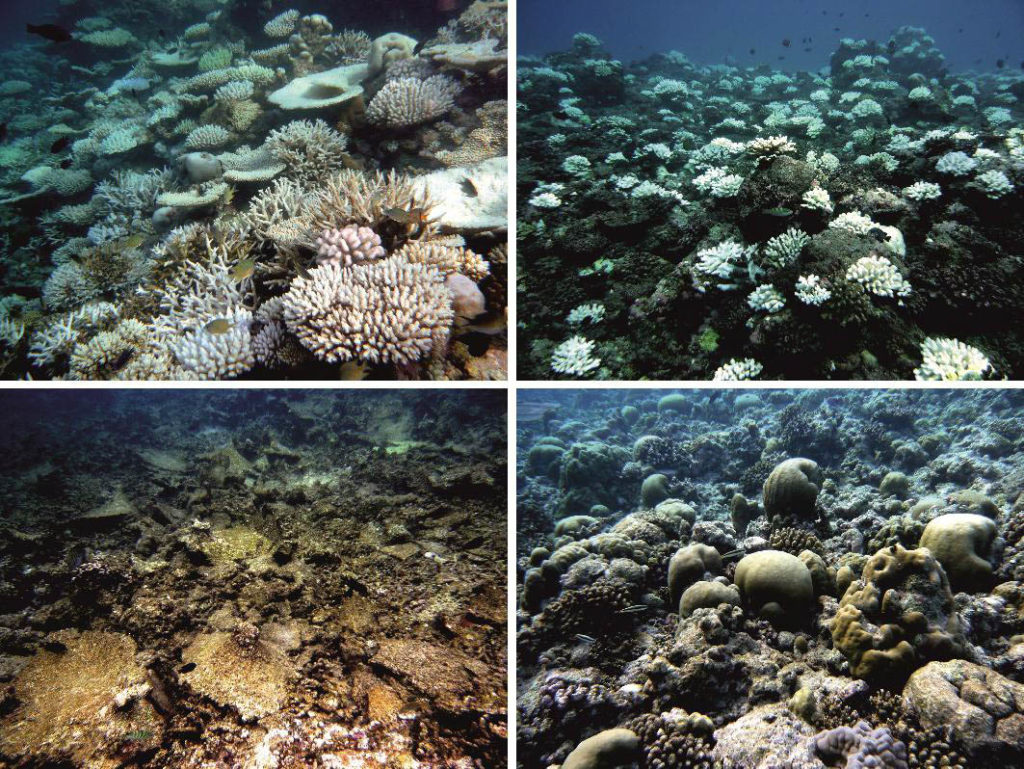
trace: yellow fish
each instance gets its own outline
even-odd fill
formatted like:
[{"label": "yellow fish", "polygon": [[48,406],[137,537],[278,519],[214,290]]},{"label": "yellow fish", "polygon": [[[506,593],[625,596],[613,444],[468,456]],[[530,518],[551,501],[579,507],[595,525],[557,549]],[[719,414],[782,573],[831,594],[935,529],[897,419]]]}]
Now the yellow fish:
[{"label": "yellow fish", "polygon": [[343,364],[339,370],[339,379],[345,381],[360,381],[365,379],[368,375],[369,367],[367,364],[350,361]]},{"label": "yellow fish", "polygon": [[205,326],[205,330],[210,334],[219,335],[227,333],[230,331],[233,325],[228,319],[219,318],[211,321]]},{"label": "yellow fish", "polygon": [[253,276],[255,269],[255,260],[251,259],[243,259],[234,265],[229,272],[230,277],[237,283]]}]

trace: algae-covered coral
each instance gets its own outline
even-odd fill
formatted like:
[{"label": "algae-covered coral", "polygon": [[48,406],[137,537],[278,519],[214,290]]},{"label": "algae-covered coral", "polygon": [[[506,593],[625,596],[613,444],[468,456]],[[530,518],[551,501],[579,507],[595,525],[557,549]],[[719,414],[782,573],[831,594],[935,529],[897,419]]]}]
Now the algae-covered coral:
[{"label": "algae-covered coral", "polygon": [[52,391],[3,396],[0,552],[0,764],[10,767],[296,769],[505,766],[506,757],[506,482],[504,393],[311,392],[108,390],[77,395]]},{"label": "algae-covered coral", "polygon": [[336,4],[190,0],[113,3],[85,0],[67,4],[26,42],[0,52],[0,351],[0,374],[7,378],[116,379],[339,378],[502,379],[506,376],[507,4],[502,0],[455,0],[435,9],[415,3]]},{"label": "algae-covered coral", "polygon": [[[630,62],[617,60],[593,34],[577,33],[569,50],[521,58],[518,73],[519,326],[524,372],[529,378],[682,379],[946,379],[1019,378],[1024,370],[1020,331],[1024,308],[1019,212],[1024,171],[1024,76],[1018,67],[952,72],[933,38],[921,27],[902,26],[880,40],[835,36],[818,71],[795,71],[752,48],[741,65],[732,54],[703,65],[674,50]],[[679,18],[646,23],[688,27],[690,9],[679,7]],[[803,28],[806,18],[772,21]],[[638,35],[643,21],[622,21]],[[726,31],[707,30],[714,41]]]},{"label": "algae-covered coral", "polygon": [[1024,398],[1017,391],[730,390],[534,391],[519,393],[517,433],[518,532],[517,541],[517,755],[520,766],[710,769],[789,769],[1020,766],[1024,761]]}]

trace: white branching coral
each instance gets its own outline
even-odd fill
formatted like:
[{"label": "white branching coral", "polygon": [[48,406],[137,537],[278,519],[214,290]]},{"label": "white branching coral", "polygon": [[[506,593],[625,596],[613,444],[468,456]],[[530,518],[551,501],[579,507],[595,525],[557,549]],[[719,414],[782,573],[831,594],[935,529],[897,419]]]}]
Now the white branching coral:
[{"label": "white branching coral", "polygon": [[369,103],[366,110],[367,120],[373,124],[394,128],[409,127],[436,120],[452,109],[459,87],[456,81],[444,75],[436,75],[425,79],[413,78],[400,78],[387,81]]},{"label": "white branching coral", "polygon": [[330,262],[339,264],[344,267],[348,267],[355,263],[377,260],[386,257],[386,252],[381,243],[380,236],[368,227],[351,225],[340,229],[325,229],[317,240],[318,253],[316,258],[319,264]]},{"label": "white branching coral", "polygon": [[205,234],[204,261],[186,260],[179,274],[169,281],[165,287],[153,291],[160,304],[161,314],[155,317],[152,324],[156,342],[172,354],[188,378],[217,379],[237,376],[251,369],[255,363],[251,342],[252,314],[246,306],[243,285],[231,273],[231,264],[225,246],[215,246]]},{"label": "white branching coral", "polygon": [[785,300],[783,295],[772,284],[765,284],[759,286],[748,295],[747,304],[754,310],[769,313],[774,313],[780,311],[785,305]]},{"label": "white branching coral", "polygon": [[787,136],[777,135],[779,136],[761,137],[754,139],[747,143],[746,152],[756,158],[758,162],[766,161],[785,154],[794,154],[797,150],[796,146]]},{"label": "white branching coral", "polygon": [[919,202],[926,200],[931,200],[939,198],[942,193],[940,185],[929,182],[920,181],[902,190],[904,197]]},{"label": "white branching coral", "polygon": [[873,254],[859,260],[849,267],[846,274],[846,279],[860,284],[869,292],[878,296],[888,297],[909,295],[911,288],[910,284],[905,280],[896,266],[888,258]]},{"label": "white branching coral", "polygon": [[725,168],[712,167],[694,179],[693,183],[699,191],[717,198],[728,198],[737,195],[744,181],[744,177],[734,174],[730,174]]},{"label": "white branching coral", "polygon": [[937,171],[955,176],[965,176],[971,173],[977,167],[977,161],[962,151],[954,151],[944,155],[937,161],[936,166]]},{"label": "white branching coral", "polygon": [[569,325],[581,325],[587,323],[597,323],[604,319],[605,313],[605,308],[602,304],[595,302],[580,305],[574,308],[567,316],[566,321]]},{"label": "white branching coral", "polygon": [[926,338],[920,347],[923,360],[921,366],[915,369],[915,379],[925,381],[945,381],[980,380],[991,367],[991,363],[979,349],[951,338]]},{"label": "white branching coral", "polygon": [[594,342],[578,335],[574,335],[557,346],[552,353],[551,367],[556,373],[572,376],[581,377],[599,367],[601,362],[599,358],[593,355]]},{"label": "white branching coral", "polygon": [[231,133],[220,125],[209,124],[200,126],[192,130],[185,140],[184,144],[186,148],[195,150],[217,148],[229,142],[231,138]]},{"label": "white branching coral", "polygon": [[765,246],[762,260],[768,265],[777,268],[782,268],[794,262],[799,256],[802,250],[810,241],[810,237],[799,228],[790,228],[785,232],[770,239]]},{"label": "white branching coral", "polygon": [[873,228],[879,226],[867,216],[858,211],[853,211],[841,214],[828,224],[831,229],[837,229],[861,235],[866,234]]},{"label": "white branching coral", "polygon": [[352,361],[375,363],[410,364],[443,347],[447,340],[453,319],[450,294],[445,287],[440,272],[430,266],[389,259],[344,268],[334,263],[328,263],[311,270],[308,277],[295,279],[282,299],[282,315],[290,331],[320,359],[333,363]]},{"label": "white branching coral", "polygon": [[736,269],[749,255],[749,249],[734,240],[727,240],[711,248],[699,250],[696,255],[696,261],[693,268],[696,278],[712,279],[710,278],[725,279],[730,278]]},{"label": "white branching coral", "polygon": [[1014,188],[1013,184],[1003,171],[996,170],[991,170],[976,176],[976,181],[985,193],[991,199],[998,199],[1013,192]]},{"label": "white branching coral", "polygon": [[816,185],[803,194],[802,199],[801,207],[811,210],[821,211],[829,214],[833,212],[834,206],[827,190],[817,185]]},{"label": "white branching coral", "polygon": [[301,181],[312,181],[319,180],[338,170],[342,166],[348,137],[330,127],[325,121],[318,119],[313,121],[301,120],[293,121],[271,132],[265,143],[265,147],[288,168],[288,175]]},{"label": "white branching coral", "polygon": [[795,287],[795,295],[802,302],[809,305],[816,306],[823,304],[831,298],[832,294],[830,290],[822,284],[821,279],[818,275],[812,274],[804,276],[800,276],[797,281]]},{"label": "white branching coral", "polygon": [[731,359],[716,370],[713,375],[713,381],[736,381],[751,380],[757,378],[763,370],[763,365],[751,358],[743,359]]},{"label": "white branching coral", "polygon": [[298,10],[294,9],[290,9],[283,12],[266,22],[263,28],[264,33],[271,38],[285,38],[292,34],[296,27],[300,14]]}]

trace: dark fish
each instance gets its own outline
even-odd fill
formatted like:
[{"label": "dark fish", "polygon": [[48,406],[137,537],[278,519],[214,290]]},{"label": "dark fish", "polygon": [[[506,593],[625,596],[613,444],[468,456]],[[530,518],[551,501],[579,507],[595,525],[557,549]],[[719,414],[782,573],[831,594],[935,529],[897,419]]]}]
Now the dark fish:
[{"label": "dark fish", "polygon": [[1024,70],[1024,61],[1022,61],[1021,65],[1021,69]]},{"label": "dark fish", "polygon": [[1001,31],[998,31],[995,36],[996,40],[997,39],[1001,37]]},{"label": "dark fish", "polygon": [[998,69],[1003,69],[1005,66],[1005,60],[1003,59],[999,59],[996,61],[996,65]]},{"label": "dark fish", "polygon": [[783,55],[781,55],[776,58],[780,61],[785,60],[786,57]]},{"label": "dark fish", "polygon": [[895,53],[896,49],[896,45],[895,41],[890,40],[887,45],[887,49],[890,55]]},{"label": "dark fish", "polygon": [[50,152],[55,154],[60,152],[67,148],[71,143],[71,139],[67,136],[64,136],[54,141],[50,148]]},{"label": "dark fish", "polygon": [[804,50],[804,52],[812,52],[813,49],[810,47],[806,47],[802,50]]},{"label": "dark fish", "polygon": [[838,14],[841,19],[845,14],[845,12],[841,12]]},{"label": "dark fish", "polygon": [[838,27],[834,27],[834,31],[837,32],[841,31],[840,30],[840,27],[836,26]]},{"label": "dark fish", "polygon": [[165,38],[166,34],[164,30],[163,29],[159,29],[158,31],[158,35],[161,39]]},{"label": "dark fish", "polygon": [[73,39],[71,33],[63,27],[52,24],[35,25],[31,24],[26,24],[26,29],[27,33],[37,35],[57,43],[69,42]]},{"label": "dark fish", "polygon": [[0,123],[0,142],[5,142],[8,136],[8,124],[5,122]]},{"label": "dark fish", "polygon": [[69,157],[62,160],[60,164],[59,163],[60,168],[65,170],[71,167],[73,163],[73,159]]},{"label": "dark fish", "polygon": [[889,235],[879,228],[875,227],[868,230],[868,234],[877,241],[881,243],[889,242]]},{"label": "dark fish", "polygon": [[755,48],[751,48],[749,52],[751,56],[756,54],[756,50]]},{"label": "dark fish", "polygon": [[980,64],[982,63],[982,59],[980,58],[979,58],[974,61],[974,64]]},{"label": "dark fish", "polygon": [[962,34],[964,32],[964,28],[959,28],[957,32]]},{"label": "dark fish", "polygon": [[792,44],[790,39],[787,38],[782,41],[782,45],[787,48],[789,48]]}]

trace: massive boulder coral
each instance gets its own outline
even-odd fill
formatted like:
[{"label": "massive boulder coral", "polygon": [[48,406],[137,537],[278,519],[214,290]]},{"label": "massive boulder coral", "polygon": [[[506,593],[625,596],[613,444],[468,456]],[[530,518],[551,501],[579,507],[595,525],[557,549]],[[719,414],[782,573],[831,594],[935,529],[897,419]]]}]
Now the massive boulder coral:
[{"label": "massive boulder coral", "polygon": [[836,648],[848,658],[852,675],[874,682],[901,683],[916,668],[930,660],[947,660],[964,654],[965,644],[946,573],[930,551],[923,548],[909,551],[898,544],[878,552],[867,561],[861,578],[850,584],[840,601],[839,609],[831,625],[832,638]]},{"label": "massive boulder coral", "polygon": [[803,621],[814,600],[814,587],[811,572],[800,558],[781,551],[763,550],[744,557],[736,566],[735,582],[739,588],[745,605],[755,613],[780,626],[794,626]]},{"label": "massive boulder coral", "polygon": [[803,458],[794,458],[786,460],[775,467],[766,480],[763,488],[764,506],[770,521],[793,519],[804,522],[815,519],[815,505],[822,481],[822,476],[817,463],[812,460]]},{"label": "massive boulder coral", "polygon": [[920,546],[928,548],[943,567],[949,577],[952,588],[956,590],[983,590],[991,584],[993,573],[993,565],[989,560],[997,531],[995,522],[985,516],[968,513],[954,513],[939,516],[928,523],[921,537]]}]

